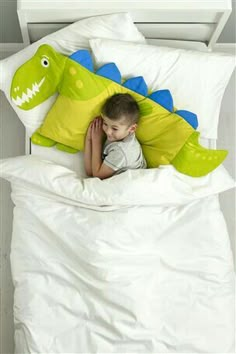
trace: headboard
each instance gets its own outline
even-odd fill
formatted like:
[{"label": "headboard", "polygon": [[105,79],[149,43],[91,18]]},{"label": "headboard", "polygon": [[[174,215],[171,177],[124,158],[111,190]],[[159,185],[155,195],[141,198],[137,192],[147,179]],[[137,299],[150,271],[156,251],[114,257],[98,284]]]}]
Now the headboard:
[{"label": "headboard", "polygon": [[87,1],[83,0],[66,1],[58,0],[17,0],[17,10],[23,38],[24,44],[27,45],[41,38],[46,35],[80,19],[97,15],[108,14],[120,12],[128,12],[131,14],[133,21],[146,38],[194,41],[205,43],[210,50],[213,47],[224,27],[232,10],[231,5],[231,0],[210,0],[206,1],[202,0],[145,0],[134,0],[130,1],[122,0],[116,1],[110,0],[91,0]]}]

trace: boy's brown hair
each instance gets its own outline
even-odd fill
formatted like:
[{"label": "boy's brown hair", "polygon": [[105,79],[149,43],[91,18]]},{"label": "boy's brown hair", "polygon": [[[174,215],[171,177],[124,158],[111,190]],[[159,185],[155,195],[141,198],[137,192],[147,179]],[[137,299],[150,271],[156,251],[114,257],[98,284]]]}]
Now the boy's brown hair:
[{"label": "boy's brown hair", "polygon": [[126,93],[125,94],[119,93],[120,94],[115,94],[109,98],[107,100],[102,108],[102,115],[103,115],[112,120],[118,120],[124,118],[125,118],[128,124],[130,125],[135,124],[138,122],[139,116],[139,107],[137,103],[133,97],[130,94]]}]

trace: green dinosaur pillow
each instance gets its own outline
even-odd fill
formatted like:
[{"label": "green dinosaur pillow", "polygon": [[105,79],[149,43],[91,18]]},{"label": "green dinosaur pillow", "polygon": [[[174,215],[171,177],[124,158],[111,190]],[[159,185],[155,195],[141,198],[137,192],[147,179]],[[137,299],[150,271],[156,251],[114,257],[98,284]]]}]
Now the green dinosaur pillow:
[{"label": "green dinosaur pillow", "polygon": [[[197,126],[197,118],[195,114],[187,111],[174,109],[172,96],[168,90],[161,90],[148,94],[148,89],[143,77],[132,78],[122,83],[120,72],[113,62],[100,67],[94,74],[92,60],[88,50],[80,50],[68,58],[58,53],[48,45],[43,45],[38,48],[35,56],[18,69],[12,81],[11,96],[14,100],[16,87],[24,80],[28,80],[22,73],[31,71],[31,82],[34,75],[35,84],[24,103],[13,101],[23,109],[31,109],[58,91],[59,96],[45,118],[44,122],[31,138],[33,143],[45,146],[55,146],[59,149],[72,153],[83,149],[85,136],[89,123],[99,114],[106,99],[115,93],[130,93],[139,104],[141,115],[136,135],[142,146],[143,152],[147,161],[148,167],[156,167],[160,165],[172,163],[180,172],[195,176],[200,176],[208,173],[222,162],[226,155],[226,151],[207,150],[198,144],[198,133],[194,130]],[[191,162],[189,166],[189,156],[191,156]]]}]

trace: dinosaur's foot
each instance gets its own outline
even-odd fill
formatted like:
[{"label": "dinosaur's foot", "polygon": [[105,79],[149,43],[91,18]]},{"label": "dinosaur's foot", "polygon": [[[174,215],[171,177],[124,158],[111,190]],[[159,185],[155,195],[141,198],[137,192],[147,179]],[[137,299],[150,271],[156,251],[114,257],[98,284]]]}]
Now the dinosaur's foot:
[{"label": "dinosaur's foot", "polygon": [[69,146],[59,143],[57,143],[56,146],[57,149],[65,152],[74,154],[75,153],[79,152],[79,150],[77,149],[75,149]]},{"label": "dinosaur's foot", "polygon": [[43,136],[40,134],[36,132],[31,136],[31,140],[33,144],[39,145],[47,147],[51,147],[55,145],[57,143],[53,140]]},{"label": "dinosaur's foot", "polygon": [[205,148],[200,145],[198,141],[199,136],[199,132],[194,132],[189,138],[183,147],[176,156],[170,163],[180,172],[189,176],[198,177],[206,175],[220,165],[226,157],[228,152],[225,150],[213,150]]}]

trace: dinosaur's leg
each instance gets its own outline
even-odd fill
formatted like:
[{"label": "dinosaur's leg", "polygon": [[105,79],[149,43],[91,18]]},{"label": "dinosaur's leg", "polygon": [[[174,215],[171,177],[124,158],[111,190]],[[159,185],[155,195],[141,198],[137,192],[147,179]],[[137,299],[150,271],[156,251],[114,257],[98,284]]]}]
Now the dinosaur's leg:
[{"label": "dinosaur's leg", "polygon": [[59,143],[57,143],[56,146],[57,149],[68,153],[73,153],[71,154],[76,153],[80,151],[77,149],[75,149],[69,146]]},{"label": "dinosaur's leg", "polygon": [[47,147],[51,147],[55,145],[57,143],[53,140],[43,136],[40,134],[36,132],[31,136],[31,140],[33,144],[34,142],[34,144],[43,146]]},{"label": "dinosaur's leg", "polygon": [[205,148],[200,145],[198,141],[199,137],[199,132],[194,132],[189,138],[183,147],[171,162],[172,165],[181,173],[195,177],[198,177],[206,175],[220,165],[226,157],[228,152],[225,150],[213,150]]}]

